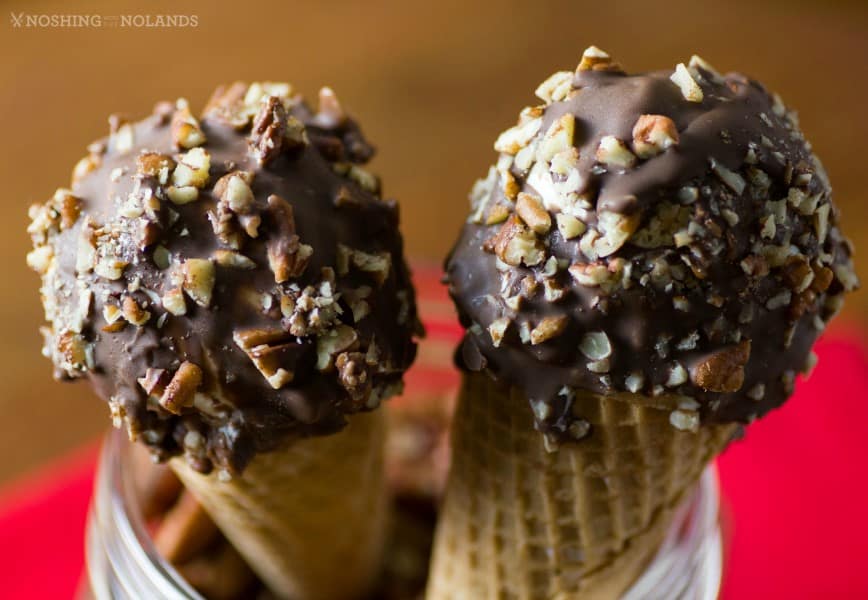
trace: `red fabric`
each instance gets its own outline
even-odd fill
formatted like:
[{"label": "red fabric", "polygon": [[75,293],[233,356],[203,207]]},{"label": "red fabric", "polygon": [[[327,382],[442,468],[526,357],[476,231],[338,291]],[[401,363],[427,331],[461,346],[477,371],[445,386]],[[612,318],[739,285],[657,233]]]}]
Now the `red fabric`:
[{"label": "red fabric", "polygon": [[[868,598],[868,483],[868,355],[860,337],[838,326],[816,346],[820,361],[812,377],[798,383],[796,394],[785,407],[751,426],[745,439],[732,445],[719,460],[729,544],[723,595],[724,600],[779,599],[795,600]],[[82,574],[84,521],[92,490],[95,449],[93,445],[0,492],[0,598],[50,600],[72,597]],[[427,348],[439,348],[441,358],[460,336],[460,329],[445,316],[445,294],[431,270],[423,270],[419,288],[423,303],[429,305]],[[457,382],[456,372],[421,361],[408,377],[408,390],[426,394]]]},{"label": "red fabric", "polygon": [[816,347],[820,360],[813,375],[797,385],[797,391],[785,406],[750,426],[745,440],[734,444],[717,460],[730,519],[731,543],[724,582],[724,599],[845,599],[868,598],[868,410],[868,359],[865,346],[853,335],[835,327]]}]

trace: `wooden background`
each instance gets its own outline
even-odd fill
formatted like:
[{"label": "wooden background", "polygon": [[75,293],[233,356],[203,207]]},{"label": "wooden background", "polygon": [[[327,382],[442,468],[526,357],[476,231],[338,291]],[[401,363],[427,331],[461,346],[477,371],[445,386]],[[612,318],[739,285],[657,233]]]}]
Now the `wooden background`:
[{"label": "wooden background", "polygon": [[[383,176],[387,194],[400,199],[409,255],[439,263],[465,215],[469,187],[495,157],[491,145],[497,133],[513,123],[521,106],[533,102],[533,88],[554,70],[574,68],[584,46],[599,44],[631,71],[670,67],[698,53],[722,70],[741,70],[765,82],[801,111],[802,125],[831,174],[848,235],[857,243],[858,272],[868,282],[868,2],[857,0],[603,1],[540,2],[536,1],[341,2],[140,2],[75,0],[59,2],[0,1],[0,128],[2,132],[0,244],[4,278],[0,301],[0,482],[96,435],[108,422],[107,410],[84,386],[53,383],[48,362],[39,355],[37,277],[25,268],[27,206],[68,184],[70,170],[88,142],[107,133],[106,117],[114,111],[143,117],[157,100],[186,96],[198,111],[216,83],[242,79],[290,80],[309,97],[323,84],[331,84],[380,150],[374,167]],[[200,23],[196,29],[14,29],[7,12],[122,15],[126,14],[196,14]],[[868,292],[854,294],[846,309],[851,318],[867,320]]]}]

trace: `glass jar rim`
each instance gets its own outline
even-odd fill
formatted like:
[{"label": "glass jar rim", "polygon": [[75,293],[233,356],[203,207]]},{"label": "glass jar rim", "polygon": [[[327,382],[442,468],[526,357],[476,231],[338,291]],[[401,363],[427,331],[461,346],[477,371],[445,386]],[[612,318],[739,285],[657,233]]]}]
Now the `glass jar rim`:
[{"label": "glass jar rim", "polygon": [[[131,445],[122,432],[115,430],[107,435],[100,453],[94,495],[88,519],[86,538],[87,572],[95,600],[113,600],[119,598],[163,598],[167,600],[205,600],[157,550],[143,518],[128,470],[123,468]],[[715,600],[718,596],[722,575],[722,541],[719,524],[719,503],[720,493],[716,467],[713,460],[704,471],[694,490],[690,491],[677,510],[670,528],[660,547],[642,574],[620,600],[640,600],[651,597],[659,597],[661,590],[666,590],[665,597],[673,599]]]}]

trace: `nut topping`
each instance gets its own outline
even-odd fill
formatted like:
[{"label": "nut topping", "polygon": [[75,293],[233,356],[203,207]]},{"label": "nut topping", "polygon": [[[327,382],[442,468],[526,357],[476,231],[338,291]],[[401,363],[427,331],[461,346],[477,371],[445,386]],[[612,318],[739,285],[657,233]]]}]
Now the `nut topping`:
[{"label": "nut topping", "polygon": [[533,345],[539,344],[558,336],[563,332],[567,324],[567,318],[562,315],[554,317],[547,317],[541,320],[530,332],[530,340]]},{"label": "nut topping", "polygon": [[[414,296],[403,255],[396,202],[380,198],[380,179],[365,167],[374,151],[329,88],[322,89],[316,113],[287,83],[236,83],[216,91],[199,121],[186,100],[157,104],[151,116],[137,123],[113,116],[108,139],[92,144],[72,172],[75,194],[64,188],[29,210],[32,247],[26,261],[39,274],[46,321],[44,353],[53,361],[57,378],[75,379],[94,371],[108,399],[113,423],[144,444],[160,462],[181,454],[196,471],[239,474],[257,453],[301,438],[335,432],[348,414],[372,408],[401,389],[401,377],[412,362],[419,328]],[[479,217],[501,223],[514,208],[514,201],[497,203],[506,214],[484,208]],[[513,199],[521,189],[505,160],[501,168],[506,193]],[[521,122],[542,118],[542,109],[530,109]]]},{"label": "nut topping", "polygon": [[271,195],[268,199],[268,206],[277,229],[277,234],[267,241],[267,252],[270,267],[278,284],[300,276],[306,268],[313,253],[313,247],[300,243],[299,237],[295,233],[295,222],[291,205],[277,195]]},{"label": "nut topping", "polygon": [[172,140],[175,146],[180,149],[191,149],[195,147],[203,145],[206,141],[206,137],[202,131],[198,121],[190,112],[189,105],[185,99],[179,99],[176,105],[176,109],[171,120],[171,130]]},{"label": "nut topping", "polygon": [[590,46],[584,52],[580,62],[576,70],[577,72],[586,71],[607,71],[622,72],[622,67],[612,60],[609,54],[595,46]]},{"label": "nut topping", "polygon": [[287,128],[287,116],[285,108],[277,96],[269,96],[263,104],[253,123],[251,134],[251,144],[253,152],[260,165],[264,166],[271,162],[281,153]]},{"label": "nut topping", "polygon": [[526,227],[521,219],[516,215],[511,215],[503,224],[496,235],[486,242],[486,250],[493,253],[505,263],[512,266],[524,265],[530,267],[542,263],[544,259],[544,252],[543,245],[531,230]]},{"label": "nut topping", "polygon": [[516,212],[529,227],[537,234],[544,234],[548,232],[551,227],[551,218],[549,214],[543,207],[541,199],[537,196],[527,193],[519,193],[516,202]]},{"label": "nut topping", "polygon": [[202,382],[202,371],[197,365],[185,361],[180,366],[166,387],[159,401],[160,405],[169,412],[175,414],[181,414],[183,408],[192,407],[195,394]]},{"label": "nut topping", "polygon": [[701,103],[704,98],[704,93],[687,68],[683,63],[679,63],[676,68],[670,79],[674,83],[679,87],[685,100],[696,103]]},{"label": "nut topping", "polygon": [[744,340],[737,345],[729,347],[712,354],[690,368],[690,379],[697,385],[705,390],[715,392],[735,392],[741,389],[744,381],[744,368],[748,361],[751,351],[751,340]]},{"label": "nut topping", "polygon": [[660,115],[642,115],[637,121],[632,130],[634,151],[639,158],[648,159],[679,143],[679,135],[674,122],[668,117]]},{"label": "nut topping", "polygon": [[305,346],[294,341],[293,336],[284,330],[278,329],[249,329],[234,332],[233,338],[237,346],[243,350],[273,389],[280,389],[287,384],[293,381],[295,366],[305,350]]},{"label": "nut topping", "polygon": [[182,264],[183,278],[183,289],[190,297],[195,302],[201,306],[208,307],[211,301],[215,280],[215,270],[214,265],[209,259],[188,259]]},{"label": "nut topping", "polygon": [[627,169],[635,166],[636,158],[628,148],[624,142],[612,136],[604,136],[600,141],[595,155],[598,162],[605,165],[615,167]]}]

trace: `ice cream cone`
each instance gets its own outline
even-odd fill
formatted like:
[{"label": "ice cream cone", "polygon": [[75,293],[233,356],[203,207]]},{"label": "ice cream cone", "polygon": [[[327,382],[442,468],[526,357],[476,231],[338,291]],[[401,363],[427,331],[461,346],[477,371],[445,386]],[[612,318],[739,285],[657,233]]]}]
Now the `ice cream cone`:
[{"label": "ice cream cone", "polygon": [[206,476],[192,470],[183,459],[174,459],[171,464],[183,482],[199,499],[224,533],[271,590],[281,598],[312,600],[339,600],[362,597],[378,575],[384,538],[387,500],[383,480],[383,453],[386,419],[382,410],[351,416],[345,430],[334,435],[300,440],[278,451],[257,455],[242,473],[229,481],[222,481],[214,474]]},{"label": "ice cream cone", "polygon": [[464,378],[453,428],[453,462],[436,537],[427,600],[577,598],[618,598],[636,578],[656,550],[681,499],[695,484],[707,463],[731,438],[736,425],[702,427],[695,433],[674,428],[669,415],[677,403],[677,397],[578,394],[573,409],[591,424],[592,434],[580,441],[564,443],[555,451],[547,451],[543,436],[533,428],[533,415],[526,397],[516,388],[501,388],[485,375],[468,373]]}]

